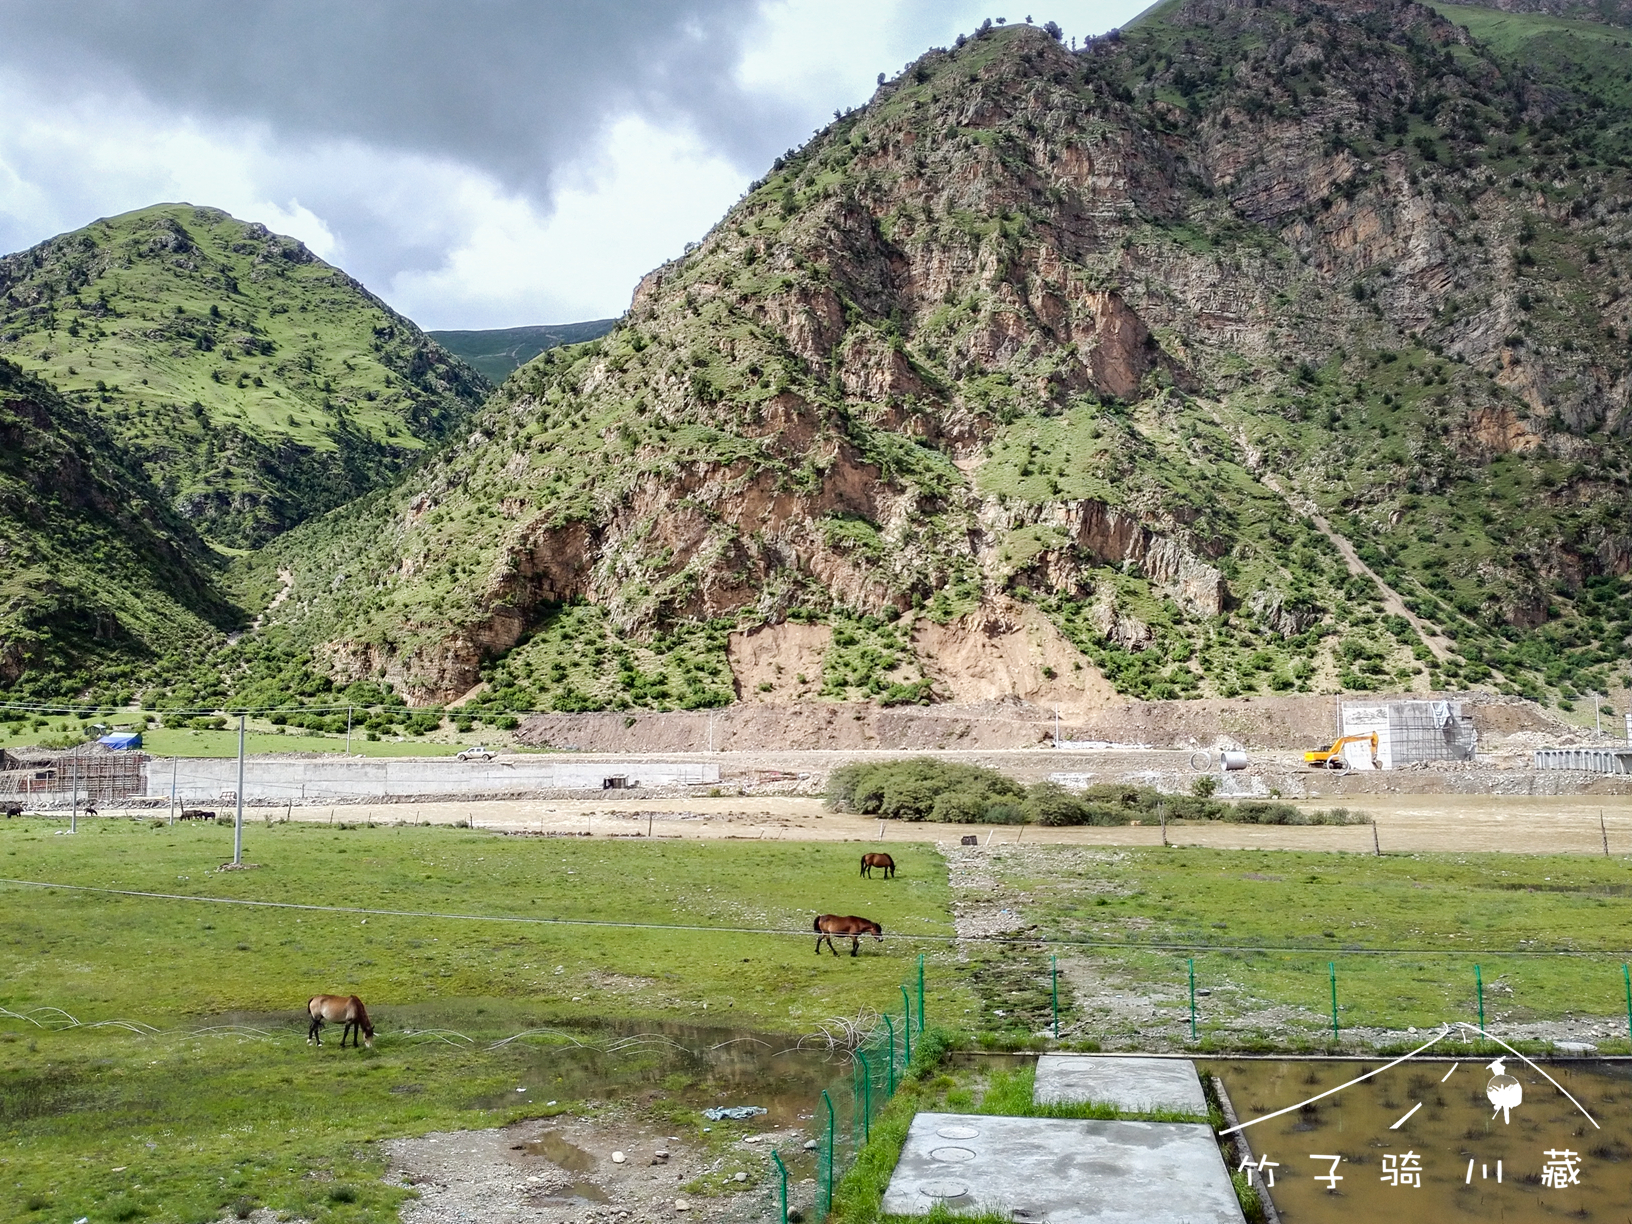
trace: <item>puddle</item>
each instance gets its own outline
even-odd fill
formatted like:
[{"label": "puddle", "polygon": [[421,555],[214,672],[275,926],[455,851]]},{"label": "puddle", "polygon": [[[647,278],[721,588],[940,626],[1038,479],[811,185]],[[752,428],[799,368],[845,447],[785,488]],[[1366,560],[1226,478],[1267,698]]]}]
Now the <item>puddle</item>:
[{"label": "puddle", "polygon": [[[1564,1218],[1622,1220],[1632,1199],[1632,1066],[1582,1061],[1540,1064],[1557,1086],[1519,1059],[1505,1058],[1503,1081],[1483,1057],[1471,1060],[1412,1060],[1318,1100],[1310,1100],[1388,1062],[1200,1062],[1200,1071],[1221,1076],[1241,1123],[1288,1109],[1244,1130],[1255,1157],[1273,1161],[1274,1186],[1269,1193],[1285,1224],[1317,1224],[1386,1220],[1393,1224],[1441,1224],[1444,1220],[1552,1221]],[[1504,1121],[1500,1104],[1509,1106],[1511,1121]]]},{"label": "puddle", "polygon": [[524,1101],[535,1104],[597,1099],[642,1102],[667,1099],[698,1110],[718,1105],[758,1105],[769,1111],[747,1123],[755,1129],[780,1129],[808,1124],[823,1089],[848,1073],[847,1055],[820,1049],[796,1049],[794,1038],[745,1030],[636,1021],[617,1021],[590,1028],[562,1029],[584,1045],[517,1045],[520,1062],[514,1089],[475,1100],[478,1108],[507,1108]]},{"label": "puddle", "polygon": [[578,1173],[588,1172],[595,1168],[597,1161],[593,1155],[568,1141],[557,1132],[548,1130],[537,1140],[523,1145],[524,1150],[536,1155],[541,1155],[566,1171]]},{"label": "puddle", "polygon": [[[533,1155],[543,1156],[563,1171],[580,1174],[592,1172],[599,1162],[591,1153],[572,1143],[556,1131],[546,1131],[539,1139],[520,1145],[521,1149]],[[579,1179],[570,1182],[559,1190],[551,1194],[550,1198],[573,1198],[596,1203],[610,1203],[612,1199],[599,1185],[589,1180]]]}]

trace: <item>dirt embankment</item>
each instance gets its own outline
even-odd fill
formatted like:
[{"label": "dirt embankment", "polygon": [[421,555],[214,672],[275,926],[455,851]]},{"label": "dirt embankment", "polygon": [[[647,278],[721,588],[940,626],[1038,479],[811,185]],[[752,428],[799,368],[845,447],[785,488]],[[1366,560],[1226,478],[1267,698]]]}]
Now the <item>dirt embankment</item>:
[{"label": "dirt embankment", "polygon": [[[754,696],[764,698],[714,711],[630,712],[537,715],[526,720],[516,737],[524,744],[590,752],[635,753],[894,749],[885,750],[1000,750],[1050,743],[1055,733],[1054,705],[1013,699],[884,708],[872,703],[770,700],[800,673],[785,665],[778,674],[773,661],[743,646],[740,653],[756,653],[753,666],[744,668],[748,677],[767,676],[753,684]],[[1058,730],[1062,739],[1181,750],[1220,746],[1303,751],[1326,742],[1335,734],[1339,697],[1307,695],[1161,702],[1061,703]],[[1573,743],[1579,733],[1532,702],[1484,693],[1446,694],[1472,714],[1483,751],[1490,740],[1523,733],[1545,736],[1550,742]],[[774,683],[769,695],[756,692],[760,682]],[[1004,652],[1001,643],[989,647],[994,659]]]}]

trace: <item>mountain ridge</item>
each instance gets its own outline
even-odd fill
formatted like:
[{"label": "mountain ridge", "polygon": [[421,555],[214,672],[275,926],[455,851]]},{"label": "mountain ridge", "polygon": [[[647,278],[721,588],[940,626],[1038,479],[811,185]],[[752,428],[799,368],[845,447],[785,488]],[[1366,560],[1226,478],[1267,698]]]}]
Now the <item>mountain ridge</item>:
[{"label": "mountain ridge", "polygon": [[389,482],[478,406],[492,384],[451,356],[357,281],[314,256],[303,244],[214,209],[167,203],[104,219],[0,259],[0,351],[93,412],[174,506],[221,543],[251,547],[301,520]]},{"label": "mountain ridge", "polygon": [[1624,700],[1632,638],[1632,91],[1617,68],[1624,38],[1613,26],[1447,5],[1186,0],[1072,51],[1043,29],[990,26],[926,55],[774,166],[692,250],[643,277],[626,315],[605,335],[535,357],[396,482],[309,519],[230,565],[229,586],[259,626],[217,657],[218,691],[273,701],[374,683],[499,724],[526,710],[708,709],[735,702],[1092,701],[1492,687],[1569,708],[1589,690]]},{"label": "mountain ridge", "polygon": [[[998,637],[1018,631],[993,600],[1018,596],[1123,692],[1145,697],[1487,684],[1562,701],[1623,675],[1628,623],[1626,268],[1628,109],[1616,83],[1594,93],[1535,79],[1426,6],[1404,3],[1254,5],[1195,0],[1167,6],[1075,54],[1036,28],[991,28],[934,52],[784,159],[691,252],[644,277],[626,320],[596,343],[545,353],[506,381],[464,445],[438,455],[376,509],[346,572],[360,583],[343,612],[321,611],[332,567],[301,573],[326,663],[342,676],[387,673],[424,703],[451,700],[477,683],[532,703],[643,703],[654,690],[637,644],[690,636],[658,700],[712,702],[728,669],[730,632],[814,618],[832,622],[831,696],[935,695],[932,661],[915,646],[935,624]],[[1453,654],[1441,658],[1291,499],[1317,509]],[[301,568],[300,536],[272,552]]]}]

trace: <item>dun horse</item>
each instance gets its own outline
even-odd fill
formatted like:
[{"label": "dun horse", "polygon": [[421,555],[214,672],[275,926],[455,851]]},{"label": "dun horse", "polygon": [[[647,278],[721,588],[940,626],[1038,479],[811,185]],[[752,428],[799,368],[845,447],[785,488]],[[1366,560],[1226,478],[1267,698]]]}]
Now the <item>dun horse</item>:
[{"label": "dun horse", "polygon": [[359,1034],[368,1047],[372,1048],[375,1032],[362,1001],[358,996],[318,995],[309,999],[308,1010],[310,1018],[309,1043],[321,1044],[320,1030],[325,1022],[343,1022],[341,1049],[345,1048],[347,1037],[351,1037],[353,1046],[357,1047]]},{"label": "dun horse", "polygon": [[893,859],[889,854],[881,852],[872,852],[863,855],[861,861],[861,875],[871,879],[871,869],[876,868],[883,868],[885,879],[893,877],[896,869]]},{"label": "dun horse", "polygon": [[852,938],[852,956],[858,955],[860,939],[869,934],[881,942],[883,934],[881,925],[865,918],[854,916],[821,915],[816,918],[813,927],[818,936],[815,949],[818,956],[824,939],[835,956],[839,956],[833,942],[833,935]]}]

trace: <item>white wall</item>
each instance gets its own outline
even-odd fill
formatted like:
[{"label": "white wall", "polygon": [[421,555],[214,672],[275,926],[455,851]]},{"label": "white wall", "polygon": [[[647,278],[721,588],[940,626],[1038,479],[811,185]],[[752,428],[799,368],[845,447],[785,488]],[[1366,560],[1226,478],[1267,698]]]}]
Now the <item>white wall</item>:
[{"label": "white wall", "polygon": [[[1378,735],[1378,767],[1386,770],[1393,766],[1390,748],[1388,707],[1385,703],[1363,704],[1344,703],[1341,708],[1343,735],[1368,735],[1374,732]],[[1343,755],[1349,767],[1358,770],[1369,770],[1373,768],[1369,741],[1345,745]]]},{"label": "white wall", "polygon": [[[604,778],[620,774],[644,787],[719,783],[719,764],[710,762],[604,762],[525,757],[481,762],[460,762],[452,758],[339,758],[299,760],[248,758],[245,763],[244,789],[246,801],[299,802],[306,800],[378,799],[424,795],[469,795],[574,789],[600,790]],[[177,799],[198,807],[230,802],[237,789],[237,759],[184,758],[174,763]],[[147,796],[169,797],[172,783],[172,760],[153,759],[147,769]]]}]

